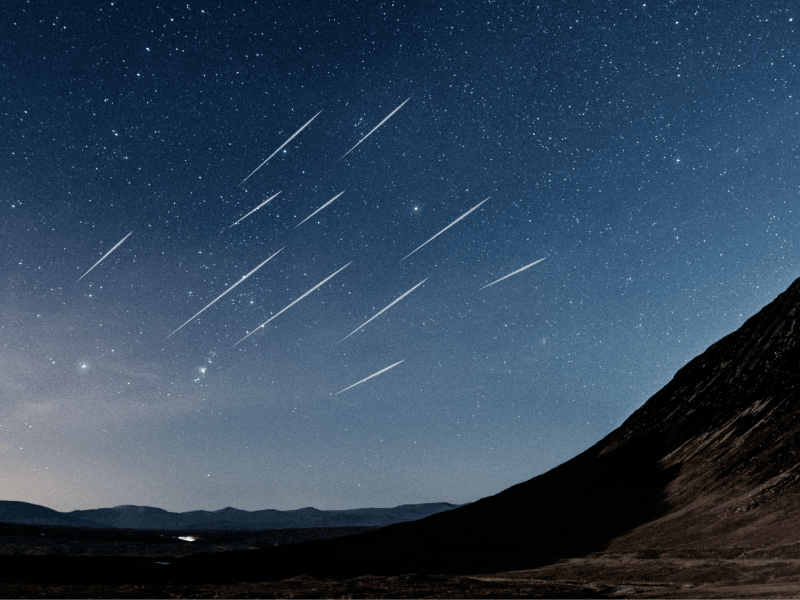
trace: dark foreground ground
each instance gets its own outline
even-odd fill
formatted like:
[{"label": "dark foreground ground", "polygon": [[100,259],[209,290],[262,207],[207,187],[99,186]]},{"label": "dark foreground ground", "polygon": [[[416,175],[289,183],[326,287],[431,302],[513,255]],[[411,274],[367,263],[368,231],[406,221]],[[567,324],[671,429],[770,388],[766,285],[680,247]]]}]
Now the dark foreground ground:
[{"label": "dark foreground ground", "polygon": [[[598,552],[582,558],[563,559],[532,569],[493,573],[463,574],[409,573],[397,575],[367,575],[338,579],[303,575],[275,581],[210,582],[202,570],[197,571],[196,581],[171,581],[167,574],[172,560],[193,554],[258,549],[359,533],[373,528],[332,528],[254,531],[148,531],[52,527],[0,524],[0,598],[246,598],[250,597],[319,598],[505,598],[526,597],[579,598],[800,598],[800,546],[753,550],[660,551],[656,549],[629,553]],[[196,542],[180,541],[177,536],[196,536]],[[74,561],[79,561],[80,569],[63,568]]]},{"label": "dark foreground ground", "polygon": [[37,582],[0,583],[0,598],[796,598],[800,597],[800,559],[747,559],[659,557],[653,558],[631,555],[612,555],[600,554],[590,557],[565,560],[549,566],[531,570],[475,575],[410,574],[398,576],[363,576],[341,580],[300,576],[280,581],[229,583],[176,583],[147,581],[116,583],[93,583],[89,581],[77,583]]}]

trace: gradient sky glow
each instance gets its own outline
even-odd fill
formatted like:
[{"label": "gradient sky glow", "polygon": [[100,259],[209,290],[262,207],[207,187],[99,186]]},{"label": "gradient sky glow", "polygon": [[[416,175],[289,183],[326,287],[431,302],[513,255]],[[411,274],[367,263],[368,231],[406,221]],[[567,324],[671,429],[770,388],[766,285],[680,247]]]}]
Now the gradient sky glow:
[{"label": "gradient sky glow", "polygon": [[[29,501],[61,510],[140,503],[170,510],[348,508],[437,501],[472,502],[548,470],[604,437],[705,347],[735,329],[800,275],[797,251],[800,202],[800,14],[789,1],[730,1],[346,2],[65,2],[7,0],[0,13],[0,499]],[[285,250],[169,338],[169,334],[283,246]],[[350,261],[348,267],[241,343],[233,344]],[[425,278],[419,288],[341,343],[342,338]],[[402,258],[488,196],[490,200],[400,263]],[[243,179],[319,111],[318,117],[241,185]],[[340,158],[408,97],[408,102],[346,157]],[[129,232],[131,236],[76,284],[76,280]],[[480,288],[543,257],[547,260],[484,289]],[[340,394],[335,393],[399,361],[403,363]],[[236,225],[230,225],[280,190],[280,195]],[[299,223],[340,192],[345,193],[298,228]]]}]

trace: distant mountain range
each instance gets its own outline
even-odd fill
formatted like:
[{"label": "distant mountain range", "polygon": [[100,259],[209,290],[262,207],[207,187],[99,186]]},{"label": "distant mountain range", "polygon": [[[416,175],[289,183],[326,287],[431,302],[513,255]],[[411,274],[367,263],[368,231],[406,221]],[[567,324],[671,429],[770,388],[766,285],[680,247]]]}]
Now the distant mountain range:
[{"label": "distant mountain range", "polygon": [[444,503],[407,504],[391,508],[370,508],[343,510],[319,510],[312,507],[288,511],[270,510],[245,511],[229,507],[214,511],[201,510],[177,513],[146,506],[123,505],[109,508],[60,512],[46,507],[24,502],[0,500],[0,522],[26,524],[105,528],[189,530],[205,529],[222,530],[246,530],[362,526],[383,526],[420,519],[441,512],[453,509],[459,505]]}]

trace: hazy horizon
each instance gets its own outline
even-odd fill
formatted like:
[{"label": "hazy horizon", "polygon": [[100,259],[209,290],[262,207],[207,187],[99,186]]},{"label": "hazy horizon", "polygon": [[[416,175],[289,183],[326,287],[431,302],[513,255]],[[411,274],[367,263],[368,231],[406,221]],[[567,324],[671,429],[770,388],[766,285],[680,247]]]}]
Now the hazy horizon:
[{"label": "hazy horizon", "polygon": [[[403,506],[415,506],[425,504],[450,504],[456,507],[463,505],[444,502],[434,502],[430,503],[403,504],[391,506],[372,506],[354,507],[346,509],[321,509],[311,506],[306,506],[293,509],[272,509],[268,507],[257,509],[252,509],[245,512],[254,512],[262,510],[280,510],[280,512],[287,512],[308,509],[313,509],[321,511],[333,511],[375,509],[388,509],[397,508]],[[153,508],[167,510],[156,506],[123,504],[121,505],[96,507],[92,508],[81,508],[65,510],[59,510],[52,507],[26,501],[9,500],[13,502],[24,502],[51,509],[63,513],[68,513],[77,510],[91,510],[129,507],[142,508]],[[199,508],[176,511],[167,511],[173,513],[181,513],[201,511],[206,512],[216,512],[230,508],[241,510],[234,506],[226,506],[222,507],[209,509],[203,508]],[[8,500],[0,497],[0,502]]]}]

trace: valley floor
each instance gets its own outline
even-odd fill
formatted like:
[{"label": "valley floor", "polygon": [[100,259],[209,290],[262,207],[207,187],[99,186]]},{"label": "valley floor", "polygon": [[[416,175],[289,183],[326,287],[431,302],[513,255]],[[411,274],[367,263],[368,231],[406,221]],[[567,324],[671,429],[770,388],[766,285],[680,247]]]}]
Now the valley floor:
[{"label": "valley floor", "polygon": [[[297,543],[320,539],[328,539],[365,532],[378,527],[339,527],[278,529],[245,531],[203,530],[189,530],[185,531],[63,527],[59,526],[0,523],[0,556],[38,555],[61,556],[101,556],[180,557],[198,553],[219,552],[254,549]],[[181,539],[191,537],[193,541]]]},{"label": "valley floor", "polygon": [[[800,545],[718,550],[699,549],[671,550],[648,549],[635,552],[599,552],[585,557],[566,559],[533,569],[486,574],[455,575],[414,573],[390,576],[366,575],[343,580],[302,576],[276,581],[231,583],[204,583],[199,572],[199,583],[142,581],[114,584],[88,581],[60,583],[44,573],[32,574],[14,570],[12,563],[30,557],[41,567],[62,562],[60,557],[82,556],[97,563],[97,573],[103,572],[104,558],[111,556],[128,557],[170,569],[166,562],[189,554],[260,548],[358,533],[368,528],[305,529],[227,532],[223,531],[179,532],[49,527],[0,523],[0,598],[246,598],[251,597],[320,598],[519,598],[523,597],[578,598],[800,598]],[[196,542],[184,542],[178,536],[197,536]]]}]

